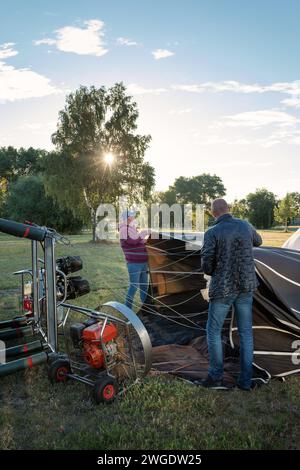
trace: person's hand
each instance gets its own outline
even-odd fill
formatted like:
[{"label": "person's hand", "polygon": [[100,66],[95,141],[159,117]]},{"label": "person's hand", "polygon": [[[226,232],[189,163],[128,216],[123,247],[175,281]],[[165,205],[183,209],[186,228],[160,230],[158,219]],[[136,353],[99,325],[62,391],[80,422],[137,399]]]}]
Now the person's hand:
[{"label": "person's hand", "polygon": [[147,237],[148,239],[148,235],[149,237],[151,231],[149,230],[151,229],[144,229],[146,230],[142,230],[140,233],[141,238],[145,239]]}]

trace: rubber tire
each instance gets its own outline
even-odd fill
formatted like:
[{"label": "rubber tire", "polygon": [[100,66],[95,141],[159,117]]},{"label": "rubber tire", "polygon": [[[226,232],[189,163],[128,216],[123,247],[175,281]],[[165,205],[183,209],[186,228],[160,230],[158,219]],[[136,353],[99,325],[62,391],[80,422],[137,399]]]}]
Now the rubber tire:
[{"label": "rubber tire", "polygon": [[71,373],[70,362],[66,359],[60,358],[53,361],[53,362],[48,365],[48,376],[51,381],[52,382],[57,382],[55,383],[64,382],[69,378],[65,375],[63,375],[59,376],[59,369],[63,369],[67,373]]},{"label": "rubber tire", "polygon": [[111,404],[115,399],[118,393],[118,385],[117,381],[113,378],[108,376],[104,376],[103,378],[96,381],[93,392],[94,399],[97,404],[103,403],[107,404]]}]

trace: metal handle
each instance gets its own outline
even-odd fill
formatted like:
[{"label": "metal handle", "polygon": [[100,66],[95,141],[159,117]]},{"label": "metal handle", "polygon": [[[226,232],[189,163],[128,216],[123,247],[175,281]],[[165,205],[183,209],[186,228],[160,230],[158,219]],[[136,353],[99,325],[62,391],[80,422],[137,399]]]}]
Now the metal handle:
[{"label": "metal handle", "polygon": [[20,223],[10,220],[0,218],[0,232],[6,233],[14,236],[19,237],[25,238],[38,241],[44,241],[47,231],[45,228],[28,225]]}]

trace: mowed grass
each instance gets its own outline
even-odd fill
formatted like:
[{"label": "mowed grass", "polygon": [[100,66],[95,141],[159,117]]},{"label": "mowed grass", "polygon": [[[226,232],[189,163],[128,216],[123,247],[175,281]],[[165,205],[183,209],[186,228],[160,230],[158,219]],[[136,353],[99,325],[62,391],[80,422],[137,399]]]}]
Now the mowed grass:
[{"label": "mowed grass", "polygon": [[[300,381],[298,377],[291,378],[285,382],[273,381],[267,386],[250,393],[236,391],[230,392],[207,391],[171,377],[161,376],[149,376],[140,384],[133,387],[111,406],[95,405],[90,394],[90,390],[80,383],[50,384],[48,380],[45,365],[0,378],[0,449],[7,449],[221,449],[299,449],[300,435]],[[73,247],[58,246],[58,254],[81,254],[85,268],[79,273],[90,281],[91,293],[77,300],[78,304],[93,307],[107,300],[122,300],[127,286],[127,275],[122,253],[117,244],[89,244],[90,235],[71,236]],[[18,279],[9,273],[29,265],[29,242],[6,236],[0,236],[0,313],[2,318],[8,318],[16,313]],[[262,232],[264,244],[280,246],[288,235],[278,232]]]},{"label": "mowed grass", "polygon": [[263,244],[267,246],[272,246],[281,247],[283,244],[294,232],[290,232],[286,233],[283,231],[267,230],[263,230],[265,231],[259,231],[263,239]]}]

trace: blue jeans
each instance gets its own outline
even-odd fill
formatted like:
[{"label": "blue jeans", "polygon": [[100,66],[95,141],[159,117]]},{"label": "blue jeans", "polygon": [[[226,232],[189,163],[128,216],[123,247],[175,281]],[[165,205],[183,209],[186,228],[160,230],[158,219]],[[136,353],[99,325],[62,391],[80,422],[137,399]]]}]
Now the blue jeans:
[{"label": "blue jeans", "polygon": [[144,263],[127,263],[128,270],[130,283],[127,294],[125,304],[130,308],[132,308],[133,299],[136,292],[139,287],[140,290],[140,295],[141,301],[143,304],[147,296],[148,286],[148,273],[147,271],[148,267],[148,263],[146,262]]},{"label": "blue jeans", "polygon": [[252,375],[253,349],[252,314],[253,292],[250,293],[242,293],[222,298],[212,299],[209,304],[207,327],[207,339],[210,364],[208,374],[215,380],[221,379],[223,374],[223,353],[221,335],[223,325],[232,304],[235,310],[235,316],[240,339],[240,375],[237,383],[243,388],[250,388]]}]

